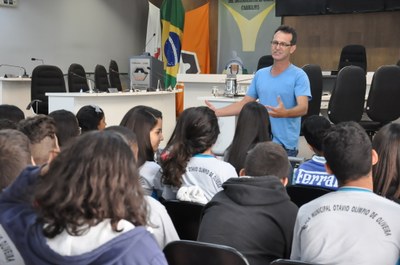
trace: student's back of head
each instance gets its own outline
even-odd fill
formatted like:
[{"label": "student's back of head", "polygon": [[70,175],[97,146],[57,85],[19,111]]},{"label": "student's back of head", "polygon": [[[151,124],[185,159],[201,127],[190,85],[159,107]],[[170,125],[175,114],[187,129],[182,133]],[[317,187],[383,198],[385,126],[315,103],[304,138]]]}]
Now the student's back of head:
[{"label": "student's back of head", "polygon": [[25,118],[25,116],[22,110],[16,106],[15,105],[1,104],[0,107],[0,119],[7,119],[17,123]]},{"label": "student's back of head", "polygon": [[105,118],[105,114],[104,112],[99,106],[95,105],[87,105],[80,108],[76,115],[76,117],[81,128],[81,132],[83,133],[94,130],[100,130],[104,129],[106,125]]},{"label": "student's back of head", "polygon": [[253,149],[249,151],[244,164],[244,170],[246,175],[254,177],[261,176],[274,176],[278,177],[282,179],[287,178],[290,169],[288,157],[286,152],[281,145],[270,141],[268,142],[261,142],[256,145]]},{"label": "student's back of head", "polygon": [[331,127],[323,141],[323,145],[324,155],[327,161],[327,164],[338,180],[339,186],[343,186],[346,182],[359,179],[367,175],[371,171],[372,165],[372,147],[370,139],[363,128],[355,122],[343,122]]},{"label": "student's back of head", "polygon": [[56,135],[56,128],[55,124],[54,119],[48,116],[42,114],[27,118],[21,121],[18,125],[19,130],[25,134],[29,138],[30,142],[32,156],[36,164],[41,165],[47,163],[53,154],[52,153],[53,151],[58,152],[59,148]]},{"label": "student's back of head", "polygon": [[321,155],[323,150],[322,149],[322,145],[323,139],[325,136],[327,132],[331,127],[330,123],[325,117],[316,115],[313,115],[308,117],[303,121],[302,128],[303,135],[305,138],[308,144],[312,147],[314,151],[317,155]]},{"label": "student's back of head", "polygon": [[26,135],[19,131],[10,129],[0,130],[0,192],[14,181],[14,180],[25,167],[31,163],[31,159],[30,144],[29,140]]},{"label": "student's back of head", "polygon": [[80,130],[77,118],[76,117],[72,112],[65,110],[57,110],[50,113],[49,116],[53,118],[54,119],[57,130],[56,134],[58,139],[58,143],[60,147],[64,146],[71,140],[80,134]]},{"label": "student's back of head", "polygon": [[226,153],[225,160],[234,166],[238,174],[243,167],[246,156],[248,151],[255,146],[258,142],[262,142],[271,140],[271,131],[268,111],[265,107],[257,102],[250,102],[245,104],[239,114],[234,136],[231,144],[228,148]]},{"label": "student's back of head", "polygon": [[377,163],[373,167],[374,192],[380,195],[396,201],[400,203],[400,124],[396,123],[391,123],[381,128],[375,136],[372,142],[373,149],[377,152],[379,159]]}]

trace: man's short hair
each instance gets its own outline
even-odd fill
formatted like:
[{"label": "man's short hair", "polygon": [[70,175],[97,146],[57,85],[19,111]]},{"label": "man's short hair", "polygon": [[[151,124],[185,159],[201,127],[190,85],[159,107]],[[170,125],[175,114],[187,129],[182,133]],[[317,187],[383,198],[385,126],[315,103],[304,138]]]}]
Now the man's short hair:
[{"label": "man's short hair", "polygon": [[325,136],[327,132],[331,127],[330,123],[325,117],[316,115],[312,115],[312,116],[307,117],[304,121],[302,125],[302,131],[307,143],[317,151],[321,152],[322,150],[322,145],[323,139]]},{"label": "man's short hair", "polygon": [[364,129],[358,124],[358,123],[350,121],[352,122],[342,122],[332,127],[328,132],[323,141],[323,145],[324,155],[330,168],[337,179],[340,186],[351,180],[356,180],[368,174],[372,168],[372,145],[370,140]]},{"label": "man's short hair", "polygon": [[281,25],[276,29],[274,33],[277,33],[279,31],[292,35],[291,45],[296,45],[297,41],[297,33],[295,29],[289,26],[283,25]]},{"label": "man's short hair", "polygon": [[31,150],[32,156],[36,164],[43,164],[47,162],[49,158],[50,152],[56,148],[56,128],[54,119],[45,115],[42,114],[27,118],[21,121],[18,125],[19,130],[25,134],[29,138],[31,146]]},{"label": "man's short hair", "polygon": [[14,181],[14,180],[26,166],[30,164],[31,162],[30,142],[26,135],[19,131],[11,129],[5,129],[0,131],[0,192]]},{"label": "man's short hair", "polygon": [[270,175],[275,176],[281,178],[286,178],[289,173],[289,162],[288,157],[286,152],[281,145],[270,141],[266,142],[261,142],[257,144],[254,148],[250,150],[246,158],[244,166],[245,172],[247,176],[257,177],[258,176],[266,176]]},{"label": "man's short hair", "polygon": [[4,119],[0,118],[0,130],[7,129],[17,129],[17,123],[8,119]]}]

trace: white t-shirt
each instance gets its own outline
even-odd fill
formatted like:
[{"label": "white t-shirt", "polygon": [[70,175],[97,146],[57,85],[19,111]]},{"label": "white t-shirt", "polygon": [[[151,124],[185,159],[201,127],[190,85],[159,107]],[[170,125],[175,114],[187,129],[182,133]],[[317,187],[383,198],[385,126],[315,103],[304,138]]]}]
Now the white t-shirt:
[{"label": "white t-shirt", "polygon": [[155,186],[160,186],[155,184],[156,179],[156,175],[160,172],[160,167],[156,162],[152,161],[147,161],[139,168],[140,182],[142,187],[145,192],[145,195],[151,195]]},{"label": "white t-shirt", "polygon": [[[230,164],[226,162],[220,160],[211,155],[199,154],[192,157],[188,163],[186,168],[186,172],[182,176],[182,187],[192,186],[196,186],[200,188],[203,192],[207,200],[210,201],[213,196],[218,192],[222,190],[222,184],[227,180],[232,177],[238,177],[235,168]],[[177,188],[166,185],[164,188],[163,197],[166,199],[175,199],[176,197]]]},{"label": "white t-shirt", "polygon": [[329,193],[302,206],[299,210],[294,230],[294,236],[292,246],[291,259],[299,260],[321,264],[340,265],[348,264],[355,265],[375,265],[379,264],[394,265],[399,262],[400,248],[400,205],[377,195],[366,189],[355,187],[342,187],[337,191]]}]

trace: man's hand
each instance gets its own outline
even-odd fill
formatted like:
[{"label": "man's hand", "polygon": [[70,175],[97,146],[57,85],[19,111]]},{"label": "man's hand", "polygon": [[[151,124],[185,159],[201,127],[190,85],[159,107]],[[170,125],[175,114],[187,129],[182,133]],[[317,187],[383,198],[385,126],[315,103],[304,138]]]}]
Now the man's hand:
[{"label": "man's hand", "polygon": [[266,107],[268,111],[270,116],[273,117],[278,118],[287,117],[287,110],[284,105],[279,95],[277,98],[278,105],[276,107],[270,106],[268,105],[264,107]]}]

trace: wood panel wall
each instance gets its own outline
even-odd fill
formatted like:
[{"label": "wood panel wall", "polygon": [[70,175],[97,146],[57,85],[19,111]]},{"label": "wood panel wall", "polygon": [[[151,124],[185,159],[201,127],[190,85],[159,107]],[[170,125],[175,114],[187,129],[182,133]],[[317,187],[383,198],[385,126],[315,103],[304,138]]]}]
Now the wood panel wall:
[{"label": "wood panel wall", "polygon": [[375,71],[379,66],[387,64],[395,64],[400,58],[400,11],[394,12],[365,13],[361,14],[344,14],[312,16],[305,16],[283,17],[283,23],[294,27],[298,33],[298,39],[297,50],[292,58],[293,63],[300,66],[308,63],[319,64],[323,70],[335,70],[338,66],[341,48],[348,44],[361,44],[366,47],[367,57],[368,71]]}]

